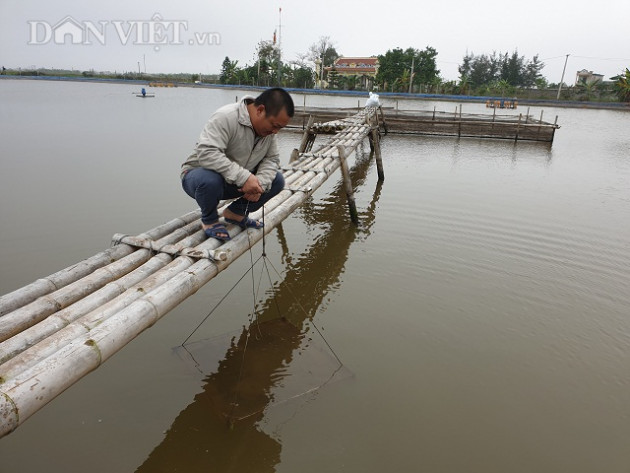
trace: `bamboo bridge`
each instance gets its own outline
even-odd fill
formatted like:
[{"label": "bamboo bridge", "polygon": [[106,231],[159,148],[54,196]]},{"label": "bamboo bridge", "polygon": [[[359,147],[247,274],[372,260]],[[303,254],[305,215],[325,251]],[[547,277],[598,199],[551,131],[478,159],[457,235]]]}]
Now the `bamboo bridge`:
[{"label": "bamboo bridge", "polygon": [[[265,228],[243,230],[233,224],[227,226],[232,239],[224,243],[205,237],[200,224],[200,210],[195,210],[136,236],[114,234],[112,247],[76,264],[0,297],[0,437],[9,434],[50,401],[101,364],[216,276],[284,220],[323,184],[334,171],[341,168],[343,186],[352,221],[358,220],[352,189],[352,178],[346,159],[368,137],[376,163],[380,182],[384,179],[381,156],[378,109],[366,108],[351,116],[340,118],[326,130],[310,119],[299,149],[293,151],[288,166],[283,167],[286,188],[251,217],[265,219]],[[314,139],[321,133],[334,133],[324,144],[313,150]],[[230,202],[222,202],[218,211],[223,210]]]}]

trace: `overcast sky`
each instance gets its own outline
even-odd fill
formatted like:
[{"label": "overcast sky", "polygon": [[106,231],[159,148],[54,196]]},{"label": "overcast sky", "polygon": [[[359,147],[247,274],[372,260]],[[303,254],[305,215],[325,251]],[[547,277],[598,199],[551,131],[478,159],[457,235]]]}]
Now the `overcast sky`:
[{"label": "overcast sky", "polygon": [[[185,72],[207,74],[218,73],[226,55],[241,66],[254,64],[255,47],[260,40],[272,40],[275,29],[281,42],[284,61],[294,60],[322,36],[329,36],[338,53],[345,56],[368,56],[382,54],[395,47],[423,49],[429,45],[438,51],[437,64],[444,80],[458,80],[457,67],[466,53],[517,52],[529,60],[537,54],[546,65],[541,73],[551,82],[559,82],[567,53],[569,56],[564,82],[573,84],[577,70],[587,69],[611,78],[630,65],[630,47],[629,36],[630,0],[587,1],[583,0],[532,0],[521,2],[498,0],[404,1],[392,0],[349,2],[339,0],[275,1],[253,0],[151,0],[110,0],[98,2],[82,0],[0,0],[0,65],[9,68],[37,67],[105,71]],[[76,44],[71,44],[71,33],[81,30],[84,36],[75,35]],[[65,43],[61,44],[60,33],[66,32]]]}]

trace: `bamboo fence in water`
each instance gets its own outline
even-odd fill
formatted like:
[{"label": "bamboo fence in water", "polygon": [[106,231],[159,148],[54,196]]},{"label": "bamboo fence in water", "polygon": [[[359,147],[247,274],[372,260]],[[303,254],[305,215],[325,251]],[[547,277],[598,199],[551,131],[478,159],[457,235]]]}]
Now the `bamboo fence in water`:
[{"label": "bamboo fence in water", "polygon": [[[512,114],[505,115],[497,114],[495,109],[492,114],[483,114],[463,113],[461,104],[451,112],[432,110],[409,110],[387,109],[387,122],[382,124],[385,133],[468,137],[502,139],[518,141],[535,141],[552,143],[555,136],[555,131],[560,128],[555,117],[554,123],[544,122],[542,110],[539,119],[531,116],[528,109],[526,113]],[[356,112],[357,108],[318,109],[314,108],[307,109],[298,110],[292,122],[293,126],[299,126],[308,114],[315,114],[319,117],[328,121],[322,124],[317,124],[320,133],[335,132],[337,121],[342,121],[345,116],[350,115]],[[378,110],[382,113],[382,107]]]},{"label": "bamboo fence in water", "polygon": [[[284,220],[325,182],[334,171],[341,167],[351,216],[355,220],[356,212],[345,159],[368,137],[375,153],[380,180],[383,176],[375,109],[366,109],[342,120],[345,126],[315,151],[305,151],[306,143],[312,144],[313,133],[306,131],[301,152],[295,153],[288,167],[283,169],[286,183],[285,189],[251,217],[265,219],[265,228],[244,230],[237,226],[228,225],[231,241],[223,243],[206,237],[201,229],[199,209],[188,213],[135,237],[118,234],[113,239],[114,246],[75,265],[0,297],[0,437],[11,432],[59,394],[99,366],[128,343],[208,282]],[[220,211],[228,204],[223,201]]]}]

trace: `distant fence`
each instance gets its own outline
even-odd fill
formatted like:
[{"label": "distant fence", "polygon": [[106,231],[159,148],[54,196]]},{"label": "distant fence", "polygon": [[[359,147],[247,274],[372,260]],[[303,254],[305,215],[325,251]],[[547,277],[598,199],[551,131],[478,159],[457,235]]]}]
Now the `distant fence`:
[{"label": "distant fence", "polygon": [[[379,97],[402,100],[406,99],[411,100],[415,99],[456,102],[485,103],[489,100],[493,101],[503,99],[518,100],[519,105],[530,105],[556,107],[611,109],[630,111],[630,103],[614,102],[574,101],[566,100],[532,99],[513,97],[458,95],[419,93],[378,92]],[[45,76],[34,76],[0,75],[0,79],[19,79],[65,81],[94,82],[130,84],[144,84],[148,85],[153,82],[157,82],[154,78],[142,80],[136,79],[131,80],[112,78]],[[302,88],[284,88],[289,92],[312,95],[347,96],[354,96],[368,99],[368,92],[355,90],[308,89]],[[167,81],[181,87],[230,89],[262,91],[270,87],[262,86],[200,83],[196,84],[181,82]]]}]

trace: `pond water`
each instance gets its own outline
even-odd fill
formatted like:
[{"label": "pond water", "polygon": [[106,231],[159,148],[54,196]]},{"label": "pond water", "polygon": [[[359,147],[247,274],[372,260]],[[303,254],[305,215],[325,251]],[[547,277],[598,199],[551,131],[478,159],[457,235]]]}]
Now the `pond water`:
[{"label": "pond water", "polygon": [[[263,250],[260,244],[96,370],[55,399],[0,442],[0,472],[208,472],[380,472],[387,471],[628,473],[630,462],[630,114],[617,111],[544,108],[545,119],[561,124],[553,144],[438,137],[387,136],[382,141],[385,181],[379,185],[367,144],[351,160],[360,225],[350,223],[339,175],[334,175],[313,197],[266,238],[266,259],[238,283]],[[0,85],[2,158],[0,162],[0,293],[6,293],[106,249],[114,233],[137,234],[196,208],[179,186],[179,168],[212,110],[243,95],[243,91],[182,88],[152,90],[156,98],[136,99],[133,85],[1,80]],[[357,97],[295,96],[296,106],[355,106]],[[385,107],[454,110],[457,103],[384,100]],[[302,135],[286,130],[278,134],[284,164]],[[485,113],[484,106],[464,104],[464,112]],[[185,350],[179,345],[194,332]]]}]

